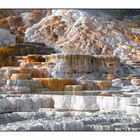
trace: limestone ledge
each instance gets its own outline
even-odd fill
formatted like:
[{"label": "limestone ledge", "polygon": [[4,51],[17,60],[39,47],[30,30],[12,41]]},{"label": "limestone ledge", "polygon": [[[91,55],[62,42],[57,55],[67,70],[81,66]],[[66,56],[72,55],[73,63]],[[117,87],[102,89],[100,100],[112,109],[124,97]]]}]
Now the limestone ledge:
[{"label": "limestone ledge", "polygon": [[68,78],[77,78],[85,74],[90,74],[91,72],[94,76],[94,73],[97,73],[97,70],[101,80],[104,76],[105,78],[104,74],[111,74],[115,76],[120,74],[120,61],[118,57],[114,56],[108,56],[98,55],[100,56],[94,55],[89,55],[71,54],[51,54],[53,55],[49,55],[45,58],[47,59],[48,65],[47,69],[49,74],[53,77]]},{"label": "limestone ledge", "polygon": [[[85,111],[105,111],[118,110],[125,111],[129,114],[133,113],[138,114],[140,114],[139,110],[140,106],[140,98],[133,97],[129,97],[105,96],[85,95],[81,96],[82,95],[51,95],[53,94],[40,95],[34,94],[36,95],[31,94],[21,95],[23,94],[13,95],[7,97],[4,95],[1,96],[0,103],[0,113],[12,112],[19,111],[28,112],[32,111],[36,109],[43,108],[54,108],[59,110],[68,111],[66,110]],[[132,113],[131,111],[132,109]]]},{"label": "limestone ledge", "polygon": [[39,97],[22,97],[24,98],[18,97],[14,97],[4,98],[0,99],[0,113],[13,112],[28,112],[41,108],[51,108],[53,107],[53,103],[52,99],[51,99],[47,97],[43,97],[37,96]]},{"label": "limestone ledge", "polygon": [[54,95],[50,97],[52,97],[54,101],[54,107],[59,109],[66,110],[79,110],[84,111],[88,110],[92,111],[103,110],[126,110],[128,105],[129,105],[130,99],[131,98],[123,97],[114,97],[98,96],[89,96],[67,95]]},{"label": "limestone ledge", "polygon": [[28,86],[32,87],[38,82],[36,82],[32,80],[7,80],[7,83],[5,83],[9,86]]},{"label": "limestone ledge", "polygon": [[90,96],[66,95],[54,95],[50,97],[52,97],[54,101],[54,107],[61,110],[72,110],[89,111],[98,111],[96,110],[105,111],[118,110],[125,111],[129,114],[133,114],[132,113],[136,114],[140,114],[140,98],[132,97],[117,97],[99,96]]}]

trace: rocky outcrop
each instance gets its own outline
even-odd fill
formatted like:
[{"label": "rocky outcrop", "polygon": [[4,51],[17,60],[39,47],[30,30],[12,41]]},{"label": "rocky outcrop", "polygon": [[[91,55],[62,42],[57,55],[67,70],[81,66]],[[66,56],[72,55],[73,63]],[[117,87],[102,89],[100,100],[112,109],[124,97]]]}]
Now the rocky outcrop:
[{"label": "rocky outcrop", "polygon": [[[139,43],[139,36],[134,34],[126,27],[119,21],[115,20],[111,17],[104,14],[105,15],[99,16],[92,16],[87,14],[86,12],[78,10],[62,10],[58,9],[60,10],[51,10],[49,16],[47,15],[41,20],[26,30],[25,35],[25,41],[40,42],[45,42],[46,44],[50,44],[54,46],[57,50],[59,50],[63,53],[67,54],[76,53],[92,55],[116,55],[121,58],[126,57],[127,57],[133,48],[136,48]],[[133,35],[128,35],[131,34]]]},{"label": "rocky outcrop", "polygon": [[35,9],[34,10],[26,11],[21,14],[21,18],[22,17],[25,28],[31,27],[33,25],[41,20],[41,19],[48,13],[46,12],[50,10],[45,10],[41,9],[43,10]]},{"label": "rocky outcrop", "polygon": [[[48,44],[53,46],[53,47],[61,52],[68,53],[75,53],[95,55],[110,55],[114,54],[122,58],[124,57],[128,57],[129,53],[131,53],[132,49],[137,47],[139,44],[139,35],[134,33],[127,27],[123,25],[120,21],[116,20],[112,17],[102,13],[102,16],[94,14],[92,16],[81,10],[66,10],[62,9],[54,10],[49,9],[45,10],[44,9],[40,10],[39,9],[29,10],[18,10],[4,10],[0,14],[6,16],[1,16],[0,21],[0,27],[4,28],[9,30],[16,35],[16,41],[20,43],[24,41],[39,42]],[[25,32],[25,38],[23,37]]]}]

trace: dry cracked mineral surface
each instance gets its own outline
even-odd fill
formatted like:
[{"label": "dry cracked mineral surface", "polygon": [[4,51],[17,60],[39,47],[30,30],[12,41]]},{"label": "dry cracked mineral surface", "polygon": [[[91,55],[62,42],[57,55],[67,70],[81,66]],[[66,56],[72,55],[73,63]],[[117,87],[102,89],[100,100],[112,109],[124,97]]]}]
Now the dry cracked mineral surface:
[{"label": "dry cracked mineral surface", "polygon": [[114,10],[68,10],[62,9],[22,10],[0,10],[0,131],[136,131],[140,130],[140,27],[140,13],[135,15],[129,15],[133,11],[126,13],[124,19],[116,17]]}]

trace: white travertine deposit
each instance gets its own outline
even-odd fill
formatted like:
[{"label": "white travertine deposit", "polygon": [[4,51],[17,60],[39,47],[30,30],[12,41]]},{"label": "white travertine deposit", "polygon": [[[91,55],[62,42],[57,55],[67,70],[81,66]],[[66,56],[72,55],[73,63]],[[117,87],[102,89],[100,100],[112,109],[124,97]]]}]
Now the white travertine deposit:
[{"label": "white travertine deposit", "polygon": [[[18,10],[14,12],[8,10],[4,11],[0,10],[0,131],[35,131],[48,130],[65,131],[72,130],[85,131],[89,130],[96,131],[133,131],[140,130],[140,48],[140,37],[139,22],[139,16],[131,17],[131,20],[126,17],[121,21],[112,15],[107,15],[104,13],[89,15],[86,10],[54,9],[32,9],[28,10]],[[131,29],[133,21],[138,25]]]}]

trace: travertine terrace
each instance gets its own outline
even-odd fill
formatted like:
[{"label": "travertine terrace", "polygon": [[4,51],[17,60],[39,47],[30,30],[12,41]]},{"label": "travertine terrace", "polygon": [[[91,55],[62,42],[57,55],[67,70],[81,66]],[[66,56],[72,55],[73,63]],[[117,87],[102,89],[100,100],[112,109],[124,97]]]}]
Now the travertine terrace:
[{"label": "travertine terrace", "polygon": [[[110,88],[112,83],[108,81],[107,75],[111,75],[114,79],[115,78],[119,77],[120,73],[120,61],[118,57],[114,56],[100,56],[82,55],[74,54],[70,55],[56,54],[52,54],[50,55],[31,55],[16,57],[19,66],[3,67],[0,70],[4,75],[4,76],[0,78],[7,81],[7,85],[13,87],[17,87],[17,88],[21,86],[30,88],[34,90],[38,88],[48,88],[48,90],[58,90],[63,91],[68,89],[68,85],[73,85],[74,90],[83,90],[87,83],[83,84],[82,82],[83,82],[82,76],[87,76],[85,83],[87,79],[90,83],[96,83],[97,87],[99,87],[104,90],[104,84],[110,83]],[[89,86],[91,89],[94,88],[94,84]],[[82,86],[78,88],[78,85]],[[77,89],[76,89],[76,85],[77,85]]]},{"label": "travertine terrace", "polygon": [[54,55],[47,56],[48,65],[49,64],[50,64],[52,68],[51,73],[54,75],[51,75],[56,77],[73,78],[77,78],[82,76],[85,74],[91,74],[96,75],[98,79],[102,79],[104,74],[111,74],[115,76],[119,76],[120,74],[120,61],[118,57],[114,56],[107,56],[95,55],[97,56],[89,55],[71,54],[66,55],[60,54],[52,54]]},{"label": "travertine terrace", "polygon": [[[9,11],[5,12],[5,18],[1,14],[0,21],[0,117],[3,117],[4,122],[0,122],[0,130],[4,131],[5,130],[131,130],[140,129],[134,125],[134,122],[139,123],[140,99],[140,63],[139,34],[133,29],[124,26],[124,23],[107,15],[101,16],[96,15],[92,16],[83,11],[77,10],[53,10],[23,10],[16,12],[12,12],[9,16]],[[13,116],[15,116],[16,125],[12,124]],[[133,118],[127,119],[128,115]],[[4,115],[9,116],[8,120]],[[106,121],[102,116],[106,116]],[[27,123],[27,127],[23,125]],[[120,127],[122,123],[124,127]],[[9,125],[4,125],[5,122]],[[50,126],[49,120],[52,124]]]}]

